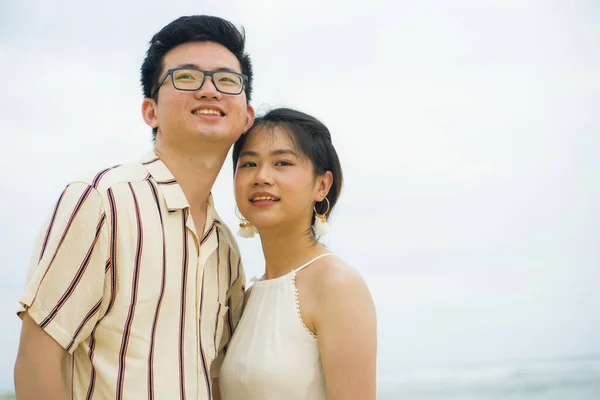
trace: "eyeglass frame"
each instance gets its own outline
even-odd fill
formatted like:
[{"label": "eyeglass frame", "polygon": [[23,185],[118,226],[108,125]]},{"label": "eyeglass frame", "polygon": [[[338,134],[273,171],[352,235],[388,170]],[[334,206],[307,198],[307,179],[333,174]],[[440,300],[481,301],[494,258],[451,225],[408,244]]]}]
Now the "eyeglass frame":
[{"label": "eyeglass frame", "polygon": [[[185,91],[196,91],[201,89],[206,81],[207,76],[211,77],[213,85],[217,91],[224,94],[233,95],[238,95],[242,93],[245,89],[248,79],[247,75],[228,70],[206,71],[195,68],[185,67],[181,67],[177,68],[174,68],[167,70],[164,76],[160,80],[154,89],[151,96],[152,99],[155,99],[158,91],[168,77],[171,76],[171,81],[173,86],[176,90]],[[179,70],[192,70],[200,72],[203,74],[202,81],[197,89],[180,89],[175,86],[175,82],[173,78],[173,73]],[[242,83],[240,91],[237,93],[229,93],[221,91],[214,82],[214,74],[224,72],[230,73],[242,77]]]}]

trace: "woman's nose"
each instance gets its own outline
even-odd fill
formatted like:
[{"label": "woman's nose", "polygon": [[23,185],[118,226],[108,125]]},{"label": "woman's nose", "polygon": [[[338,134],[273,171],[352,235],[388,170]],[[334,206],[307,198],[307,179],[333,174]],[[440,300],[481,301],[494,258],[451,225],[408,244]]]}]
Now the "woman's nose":
[{"label": "woman's nose", "polygon": [[272,175],[269,167],[267,166],[263,166],[259,167],[255,176],[254,185],[260,185],[262,184],[271,185],[273,181],[272,180]]}]

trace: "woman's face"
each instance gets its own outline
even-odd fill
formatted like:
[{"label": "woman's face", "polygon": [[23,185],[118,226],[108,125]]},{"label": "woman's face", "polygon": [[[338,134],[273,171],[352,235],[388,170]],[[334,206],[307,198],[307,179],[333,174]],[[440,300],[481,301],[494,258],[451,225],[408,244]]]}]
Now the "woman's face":
[{"label": "woman's face", "polygon": [[321,201],[327,193],[331,184],[327,184],[327,178],[331,173],[326,174],[322,177],[315,177],[312,163],[294,144],[287,133],[281,127],[261,127],[251,132],[240,152],[235,177],[235,196],[238,207],[242,215],[260,231],[273,228],[305,232],[310,226],[315,201]]}]

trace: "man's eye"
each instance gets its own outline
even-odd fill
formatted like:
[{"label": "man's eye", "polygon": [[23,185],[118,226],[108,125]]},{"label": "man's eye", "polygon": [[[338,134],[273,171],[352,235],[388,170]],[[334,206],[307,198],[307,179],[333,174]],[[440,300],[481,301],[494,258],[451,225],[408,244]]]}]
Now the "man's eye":
[{"label": "man's eye", "polygon": [[292,164],[287,161],[279,161],[275,163],[275,166],[291,166]]},{"label": "man's eye", "polygon": [[225,72],[215,73],[214,77],[218,82],[219,84],[229,86],[238,86],[242,83],[241,82],[240,78],[236,75],[232,73]]},{"label": "man's eye", "polygon": [[195,77],[193,75],[189,74],[181,74],[176,77],[176,80],[195,80]]}]

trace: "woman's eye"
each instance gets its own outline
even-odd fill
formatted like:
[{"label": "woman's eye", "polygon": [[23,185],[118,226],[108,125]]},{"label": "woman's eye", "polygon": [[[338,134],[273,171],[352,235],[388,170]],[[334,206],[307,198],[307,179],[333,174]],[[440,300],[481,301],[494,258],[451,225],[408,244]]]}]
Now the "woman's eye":
[{"label": "woman's eye", "polygon": [[291,166],[292,164],[290,162],[286,161],[279,161],[275,163],[275,166]]},{"label": "woman's eye", "polygon": [[252,162],[247,162],[240,164],[240,168],[256,167],[256,163]]}]

